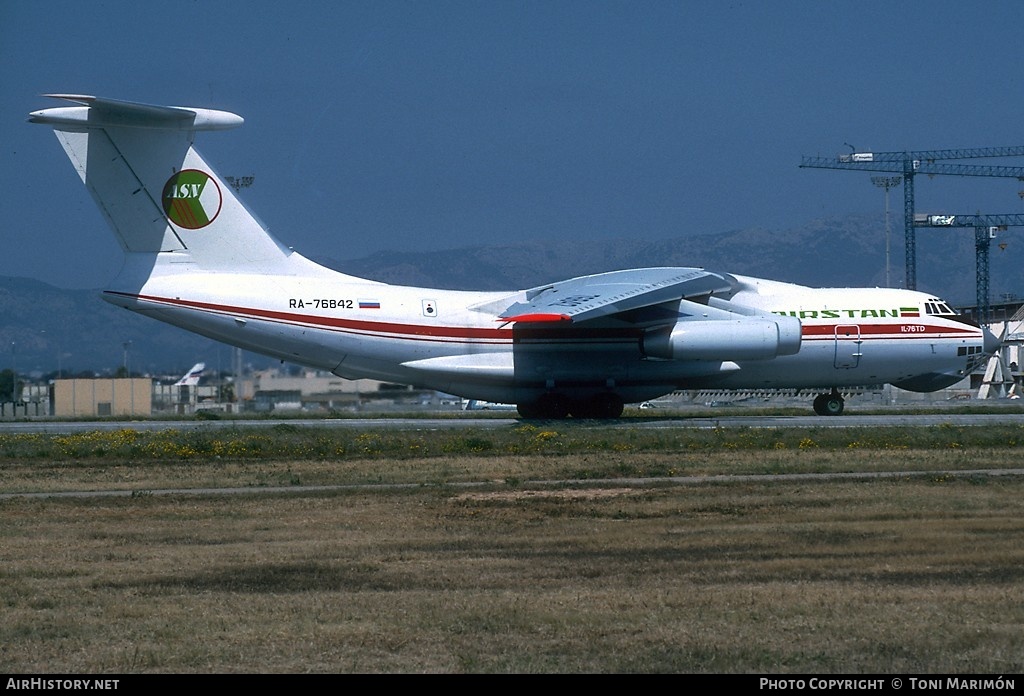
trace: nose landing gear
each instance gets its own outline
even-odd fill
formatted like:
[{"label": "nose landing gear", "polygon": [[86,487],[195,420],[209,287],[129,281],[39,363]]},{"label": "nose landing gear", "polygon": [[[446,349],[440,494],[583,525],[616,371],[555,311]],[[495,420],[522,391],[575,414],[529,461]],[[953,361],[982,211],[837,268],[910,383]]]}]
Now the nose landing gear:
[{"label": "nose landing gear", "polygon": [[816,397],[813,402],[813,408],[816,414],[827,416],[837,416],[842,414],[844,409],[844,399],[837,389],[833,388],[830,393],[821,394]]}]

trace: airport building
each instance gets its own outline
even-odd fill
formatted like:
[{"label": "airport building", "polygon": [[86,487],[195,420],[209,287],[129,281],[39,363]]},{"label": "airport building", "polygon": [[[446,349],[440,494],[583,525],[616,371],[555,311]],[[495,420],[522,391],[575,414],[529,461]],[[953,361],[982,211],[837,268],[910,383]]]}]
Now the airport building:
[{"label": "airport building", "polygon": [[185,386],[142,377],[123,378],[111,377],[56,379],[47,384],[24,383],[19,385],[20,398],[14,402],[0,403],[0,419],[50,417],[75,418],[111,417],[148,417],[154,415],[191,415],[202,412],[231,414],[239,413],[360,411],[363,407],[386,408],[390,406],[419,405],[425,401],[422,392],[403,385],[394,385],[371,380],[345,380],[327,372],[312,370],[288,371],[272,369],[257,371],[238,380],[216,376],[204,377],[198,385]]},{"label": "airport building", "polygon": [[52,416],[59,417],[147,416],[152,414],[152,378],[115,378],[81,379],[55,379],[52,385]]}]

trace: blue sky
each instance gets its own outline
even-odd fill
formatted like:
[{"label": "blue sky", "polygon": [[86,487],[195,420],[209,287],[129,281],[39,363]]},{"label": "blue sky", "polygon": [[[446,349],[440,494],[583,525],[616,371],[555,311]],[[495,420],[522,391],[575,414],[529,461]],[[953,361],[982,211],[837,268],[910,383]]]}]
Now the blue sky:
[{"label": "blue sky", "polygon": [[[247,123],[235,131],[200,134],[196,146],[222,175],[255,176],[245,200],[280,240],[312,257],[356,258],[384,250],[437,250],[536,239],[664,239],[757,226],[782,231],[824,216],[882,212],[885,198],[864,173],[799,169],[800,157],[857,150],[895,150],[1024,145],[1021,129],[1024,3],[935,1],[779,2],[494,2],[186,2],[1,0],[0,5],[0,236],[0,276],[28,276],[62,287],[100,288],[120,266],[120,251],[49,129],[25,123],[27,112],[50,105],[43,92],[84,93],[153,103],[221,108],[241,114]],[[918,179],[918,211],[1024,213],[1021,181],[997,179]],[[1024,165],[1021,160],[975,162]]]}]

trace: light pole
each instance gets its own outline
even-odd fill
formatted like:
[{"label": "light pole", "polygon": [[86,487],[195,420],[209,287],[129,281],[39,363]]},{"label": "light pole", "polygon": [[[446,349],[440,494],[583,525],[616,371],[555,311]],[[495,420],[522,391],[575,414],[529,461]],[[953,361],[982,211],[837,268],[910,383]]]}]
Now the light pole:
[{"label": "light pole", "polygon": [[886,287],[891,287],[890,278],[890,235],[891,237],[890,224],[889,190],[901,184],[902,178],[898,176],[886,177],[888,176],[872,176],[871,181],[877,187],[884,188],[885,194],[885,219],[886,241],[885,253],[886,261],[886,267],[885,281]]},{"label": "light pole", "polygon": [[11,353],[12,375],[12,394],[11,398],[12,402],[18,402],[18,376],[16,364],[16,342],[11,340]]}]

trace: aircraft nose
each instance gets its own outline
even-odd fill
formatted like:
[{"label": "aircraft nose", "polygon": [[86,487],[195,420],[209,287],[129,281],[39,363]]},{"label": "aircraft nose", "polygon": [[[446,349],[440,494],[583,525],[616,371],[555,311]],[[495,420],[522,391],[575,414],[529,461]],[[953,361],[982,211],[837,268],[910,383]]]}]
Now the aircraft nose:
[{"label": "aircraft nose", "polygon": [[987,328],[983,328],[983,349],[985,354],[994,354],[999,351],[1002,345],[1002,341]]}]

